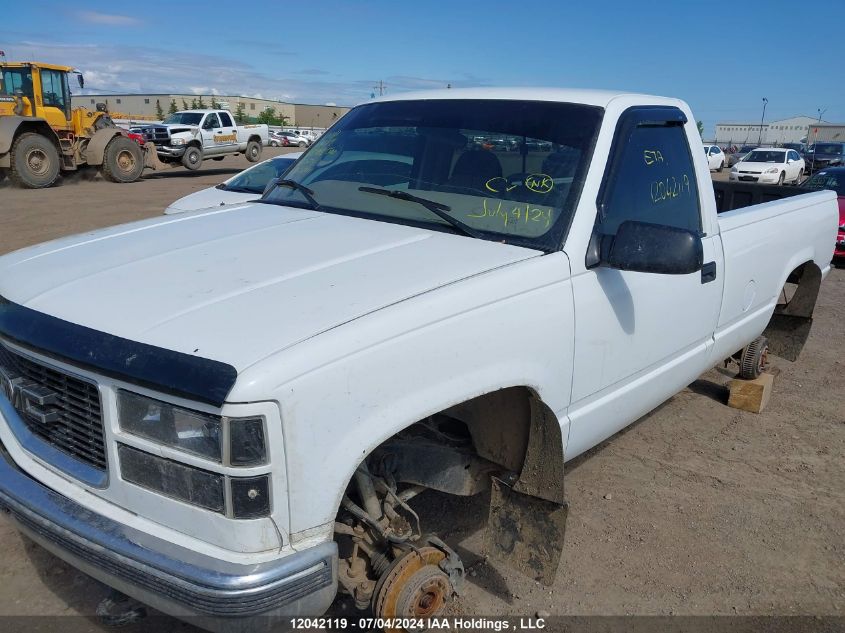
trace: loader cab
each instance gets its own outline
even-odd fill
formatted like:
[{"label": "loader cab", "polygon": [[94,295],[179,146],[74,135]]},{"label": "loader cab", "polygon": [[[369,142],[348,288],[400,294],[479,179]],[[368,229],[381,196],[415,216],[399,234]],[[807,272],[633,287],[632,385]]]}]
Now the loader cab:
[{"label": "loader cab", "polygon": [[26,100],[22,103],[23,111],[16,111],[15,114],[28,115],[33,115],[32,108],[35,102],[34,97],[34,87],[31,69],[26,67],[0,67],[0,101],[11,104],[13,103],[17,104],[19,99],[25,98]]},{"label": "loader cab", "polygon": [[[71,94],[68,78],[72,68],[47,64],[13,63],[0,65],[2,81],[0,88],[0,96],[13,99],[17,106],[14,114],[44,118],[50,126],[57,130],[70,130],[72,115]],[[23,108],[18,105],[22,98]]]}]

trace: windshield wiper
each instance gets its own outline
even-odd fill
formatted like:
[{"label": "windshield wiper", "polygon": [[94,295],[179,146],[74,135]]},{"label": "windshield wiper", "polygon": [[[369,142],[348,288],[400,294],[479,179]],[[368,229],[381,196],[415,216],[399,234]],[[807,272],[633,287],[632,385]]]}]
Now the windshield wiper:
[{"label": "windshield wiper", "polygon": [[314,191],[298,182],[291,179],[279,179],[275,181],[275,186],[281,186],[288,187],[300,192],[312,206],[313,210],[320,210],[321,208],[314,197]]},{"label": "windshield wiper", "polygon": [[217,188],[225,191],[239,193],[245,193],[250,194],[261,195],[261,191],[257,191],[248,187],[229,186],[224,184],[218,185]]},{"label": "windshield wiper", "polygon": [[430,211],[442,219],[459,232],[467,236],[481,239],[485,239],[482,233],[477,231],[471,227],[453,217],[448,214],[452,208],[444,204],[408,193],[404,191],[364,186],[362,186],[357,189],[362,192],[386,196],[396,199],[417,203]]}]

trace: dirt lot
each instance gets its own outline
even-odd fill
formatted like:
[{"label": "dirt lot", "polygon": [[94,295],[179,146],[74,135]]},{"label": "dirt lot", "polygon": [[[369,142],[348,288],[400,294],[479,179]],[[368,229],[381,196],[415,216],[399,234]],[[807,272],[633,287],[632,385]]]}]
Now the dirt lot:
[{"label": "dirt lot", "polygon": [[[566,478],[571,509],[562,567],[554,586],[549,589],[482,560],[480,552],[487,498],[453,499],[427,492],[414,502],[424,516],[433,517],[431,527],[457,548],[470,570],[465,594],[450,608],[453,613],[485,615],[582,614],[778,614],[845,615],[845,372],[843,366],[845,338],[845,270],[834,270],[822,286],[813,333],[799,363],[775,362],[781,369],[768,410],[759,416],[725,407],[728,372],[715,368],[663,406],[569,466]],[[44,191],[23,191],[0,184],[0,253],[75,232],[157,215],[176,198],[225,179],[247,165],[243,159],[228,158],[194,173],[178,168],[127,186],[101,182],[72,182]],[[92,614],[106,589],[21,538],[5,519],[0,521],[0,615]],[[183,629],[175,620],[163,620],[156,630]],[[348,614],[349,605],[341,601],[333,610]],[[94,619],[85,621],[96,630]]]}]

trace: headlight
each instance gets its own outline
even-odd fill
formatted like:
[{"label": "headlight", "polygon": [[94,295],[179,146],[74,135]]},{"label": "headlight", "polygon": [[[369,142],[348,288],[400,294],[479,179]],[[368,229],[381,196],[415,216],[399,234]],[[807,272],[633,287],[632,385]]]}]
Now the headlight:
[{"label": "headlight", "polygon": [[738,167],[735,165],[731,168],[731,172],[736,172],[738,171]]},{"label": "headlight", "polygon": [[118,419],[121,430],[183,451],[204,457],[218,462],[222,462],[221,439],[221,417],[184,408],[151,398],[120,389],[118,393]]},{"label": "headlight", "polygon": [[765,173],[769,174],[773,173],[777,173],[779,170],[779,168],[775,167],[765,170],[764,174]]},{"label": "headlight", "polygon": [[186,139],[182,138],[172,138],[170,142],[171,146],[180,146],[185,145],[186,141]]}]

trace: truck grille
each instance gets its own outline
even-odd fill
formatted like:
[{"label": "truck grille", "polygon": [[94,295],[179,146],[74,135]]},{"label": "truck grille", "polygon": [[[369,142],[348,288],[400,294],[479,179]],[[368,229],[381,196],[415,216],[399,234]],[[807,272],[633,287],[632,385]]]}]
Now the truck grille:
[{"label": "truck grille", "polygon": [[100,396],[97,385],[31,359],[15,352],[0,344],[0,393],[8,398],[29,430],[42,440],[78,460],[102,471],[107,469]]}]

